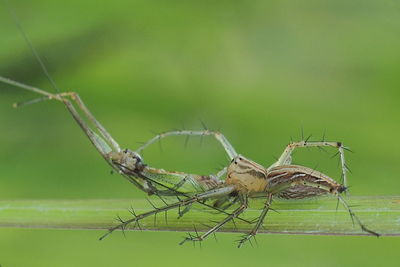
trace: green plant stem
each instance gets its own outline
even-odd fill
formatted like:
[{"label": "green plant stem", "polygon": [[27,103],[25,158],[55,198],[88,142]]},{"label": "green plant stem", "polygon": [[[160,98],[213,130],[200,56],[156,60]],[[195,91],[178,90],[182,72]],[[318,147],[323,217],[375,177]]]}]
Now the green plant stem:
[{"label": "green plant stem", "polygon": [[[123,219],[131,218],[128,208],[133,207],[137,215],[138,214],[151,210],[152,206],[144,199],[135,199],[131,200],[6,200],[0,201],[0,227],[29,228],[38,228],[87,229],[107,229],[117,224],[115,219],[118,215]],[[357,224],[353,225],[347,210],[341,206],[336,210],[337,199],[330,197],[315,199],[290,201],[274,200],[272,207],[276,212],[272,211],[269,212],[264,223],[264,228],[260,229],[259,233],[312,234],[353,235],[365,235]],[[346,199],[356,214],[367,227],[383,235],[400,235],[400,196],[388,196],[356,197],[352,196]],[[164,213],[160,213],[156,217],[152,216],[140,222],[142,229],[158,231],[192,231],[195,225],[197,230],[202,231],[214,225],[216,220],[220,220],[227,215],[215,213],[215,212],[200,205],[194,205],[189,212],[177,220],[177,210],[170,210],[167,214],[167,221]],[[249,220],[257,218],[260,213],[263,204],[262,200],[251,200],[249,208],[242,217]],[[247,232],[254,226],[236,219],[235,223],[229,223],[220,231],[231,232]],[[154,203],[160,208],[163,203],[155,198]],[[171,203],[177,199],[166,199]]]}]

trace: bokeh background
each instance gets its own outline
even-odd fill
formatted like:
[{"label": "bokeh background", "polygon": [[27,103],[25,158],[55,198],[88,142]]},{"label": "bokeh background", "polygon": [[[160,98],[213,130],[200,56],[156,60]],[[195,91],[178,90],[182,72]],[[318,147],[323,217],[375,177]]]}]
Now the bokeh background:
[{"label": "bokeh background", "polygon": [[[301,129],[314,140],[320,140],[325,133],[328,140],[341,141],[355,152],[346,154],[352,173],[349,177],[352,195],[398,195],[400,186],[399,142],[400,94],[400,2],[395,0],[309,1],[65,1],[37,0],[33,1],[11,1],[11,6],[60,88],[77,91],[95,115],[124,147],[134,148],[158,132],[177,128],[202,129],[200,119],[212,129],[220,129],[240,153],[268,167],[291,139],[301,139]],[[235,249],[236,234],[219,234],[218,243],[211,239],[203,243],[202,249],[178,245],[183,233],[129,232],[126,239],[119,233],[101,243],[97,239],[104,231],[0,229],[0,263],[2,267],[19,266],[264,266],[355,266],[398,265],[399,238],[391,238],[273,235],[259,235],[259,247]],[[34,98],[34,94],[0,84],[0,199],[90,199],[141,198],[144,194],[110,171],[61,104],[48,102],[12,110],[11,103]],[[184,138],[173,138],[162,143],[162,152],[156,144],[143,155],[148,163],[161,168],[208,174],[227,163],[223,151],[213,139],[190,139],[188,147],[184,149]],[[26,44],[4,5],[0,5],[0,75],[54,92]],[[297,152],[293,161],[324,171],[336,179],[340,178],[337,158],[331,158],[335,151],[323,152],[311,149]]]}]

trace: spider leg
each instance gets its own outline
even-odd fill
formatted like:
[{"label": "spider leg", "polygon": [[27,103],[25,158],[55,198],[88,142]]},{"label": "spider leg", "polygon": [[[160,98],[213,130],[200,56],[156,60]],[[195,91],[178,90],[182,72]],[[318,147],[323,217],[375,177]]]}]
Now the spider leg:
[{"label": "spider leg", "polygon": [[[222,145],[230,160],[238,155],[234,148],[222,133],[216,131],[204,130],[200,131],[182,130],[175,131],[170,131],[159,134],[149,140],[139,147],[135,152],[139,154],[145,149],[152,144],[166,137],[171,136],[188,136],[186,137],[193,136],[212,136]],[[214,177],[219,181],[226,173],[227,168],[225,167],[209,177]]]},{"label": "spider leg", "polygon": [[373,231],[367,228],[355,214],[351,209],[345,200],[339,195],[337,195],[337,197],[339,200],[348,211],[354,223],[354,219],[360,227],[361,227],[362,231],[366,232],[379,238],[380,234]]},{"label": "spider leg", "polygon": [[0,81],[13,86],[39,94],[44,96],[42,97],[30,100],[25,102],[19,103],[14,104],[14,107],[18,107],[47,100],[57,100],[63,102],[66,106],[69,111],[92,142],[99,143],[88,131],[89,127],[80,116],[72,105],[70,101],[64,97],[70,97],[77,105],[83,112],[88,120],[93,123],[95,127],[110,145],[118,152],[121,150],[118,144],[114,139],[108,132],[101,123],[97,121],[97,120],[86,106],[77,93],[73,92],[67,92],[55,94],[46,91],[32,86],[28,85],[0,76]]},{"label": "spider leg", "polygon": [[216,139],[223,147],[230,159],[232,159],[238,155],[234,148],[233,147],[223,134],[217,131],[205,130],[200,131],[182,130],[179,130],[175,131],[170,131],[162,133],[159,134],[152,138],[137,149],[136,152],[140,154],[141,152],[142,151],[150,145],[168,136],[212,136],[216,138]]},{"label": "spider leg", "polygon": [[255,238],[255,236],[262,225],[265,218],[270,208],[272,201],[272,196],[274,196],[270,193],[269,195],[268,193],[268,198],[261,213],[255,226],[250,233],[246,235],[241,239],[237,242],[239,242],[238,247],[239,249],[246,241],[250,241],[252,239],[250,238]]},{"label": "spider leg", "polygon": [[124,221],[120,221],[121,223],[114,227],[110,228],[108,232],[101,237],[100,236],[100,240],[104,239],[107,236],[113,232],[118,229],[125,230],[128,225],[132,223],[137,223],[141,220],[149,216],[153,215],[170,210],[176,208],[189,205],[196,202],[210,198],[222,196],[226,195],[230,193],[234,190],[234,187],[228,186],[230,187],[225,187],[212,190],[190,197],[184,199],[160,208],[156,208],[148,212],[143,213],[138,215],[133,215],[133,218]]},{"label": "spider leg", "polygon": [[201,235],[195,235],[197,236],[190,235],[183,240],[180,244],[180,245],[184,244],[187,241],[202,241],[206,238],[211,234],[215,233],[217,231],[224,225],[231,220],[232,220],[240,215],[243,211],[247,209],[248,203],[247,196],[243,196],[242,202],[240,206],[229,215],[223,220],[210,229],[208,231]]},{"label": "spider leg", "polygon": [[[177,192],[187,194],[205,191],[210,190],[222,185],[222,181],[218,179],[215,175],[202,175],[183,173],[185,172],[167,171],[162,169],[154,168],[146,166],[140,173],[150,180],[155,181],[165,189],[173,189],[164,191],[167,195],[170,190],[170,195],[176,195]],[[133,173],[134,177],[137,173]]]},{"label": "spider leg", "polygon": [[[76,93],[69,92],[67,93],[54,94],[38,88],[28,85],[0,76],[0,81],[10,85],[42,95],[42,97],[18,104],[14,104],[15,107],[47,100],[56,100],[64,103],[64,104],[75,120],[97,150],[115,171],[120,173],[123,177],[143,191],[148,192],[146,188],[137,180],[125,174],[120,172],[119,168],[113,163],[109,156],[109,152],[114,150],[116,152],[120,151],[119,145],[105,129],[95,118],[90,112]],[[66,98],[67,96],[71,97],[86,116],[89,121],[93,123],[95,127],[105,139],[101,138],[85,121],[78,112],[70,100]]]},{"label": "spider leg", "polygon": [[288,145],[287,146],[284,151],[276,162],[269,167],[268,170],[273,167],[285,165],[290,165],[292,160],[292,153],[296,148],[315,147],[332,147],[337,148],[340,156],[341,166],[343,181],[343,185],[347,188],[347,174],[348,168],[346,164],[344,154],[344,150],[349,148],[342,146],[344,145],[340,142],[315,141],[304,140],[306,141],[293,142]]},{"label": "spider leg", "polygon": [[93,123],[95,127],[101,134],[111,145],[114,149],[114,150],[118,152],[121,151],[119,144],[116,142],[109,132],[105,129],[103,125],[98,121],[97,120],[86,106],[80,97],[76,92],[68,92],[64,93],[58,94],[63,97],[68,96],[74,101],[75,101],[78,107],[83,111],[85,115],[89,120],[89,121]]}]

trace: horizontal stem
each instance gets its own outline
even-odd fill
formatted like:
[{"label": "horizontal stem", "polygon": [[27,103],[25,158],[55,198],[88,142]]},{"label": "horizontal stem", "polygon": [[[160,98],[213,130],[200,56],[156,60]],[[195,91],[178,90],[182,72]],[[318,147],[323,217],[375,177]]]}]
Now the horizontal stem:
[{"label": "horizontal stem", "polygon": [[[123,219],[128,219],[132,217],[128,210],[131,206],[139,214],[153,209],[146,199],[134,199],[132,200],[7,200],[0,201],[0,227],[84,229],[107,229],[118,224],[115,219],[118,215]],[[270,211],[260,232],[265,233],[308,234],[355,235],[364,235],[359,226],[353,224],[347,211],[341,206],[336,210],[337,199],[331,197],[319,198],[320,199],[286,201],[282,200],[274,200],[272,207],[276,212]],[[400,196],[380,196],[356,197],[352,196],[346,199],[356,214],[367,227],[383,235],[400,235]],[[164,213],[144,219],[141,223],[142,229],[161,231],[192,231],[195,225],[197,230],[202,231],[215,224],[215,222],[223,219],[225,215],[199,205],[194,205],[189,212],[179,219],[176,210],[172,210],[167,213],[167,221]],[[263,200],[252,200],[248,209],[242,217],[249,220],[257,218],[260,213],[263,204]],[[247,232],[254,226],[236,219],[235,224],[229,223],[220,231],[231,232]],[[164,204],[155,198],[153,202],[158,208]],[[177,199],[166,199],[171,203]]]}]

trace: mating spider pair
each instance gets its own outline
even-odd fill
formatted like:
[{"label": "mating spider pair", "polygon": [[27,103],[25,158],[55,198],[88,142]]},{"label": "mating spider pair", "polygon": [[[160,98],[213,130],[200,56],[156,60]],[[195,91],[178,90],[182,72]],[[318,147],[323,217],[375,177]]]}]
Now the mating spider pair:
[{"label": "mating spider pair", "polygon": [[[135,151],[121,149],[119,145],[100,123],[94,117],[77,94],[72,92],[53,94],[43,90],[8,79],[0,76],[1,82],[34,92],[43,96],[14,106],[24,105],[52,99],[63,102],[70,113],[105,160],[125,178],[146,193],[161,196],[177,196],[179,201],[164,206],[142,214],[133,214],[133,218],[129,219],[110,229],[101,239],[118,229],[124,230],[128,225],[137,223],[144,218],[162,212],[177,208],[186,207],[194,203],[199,203],[227,215],[225,219],[216,224],[203,234],[194,236],[190,235],[181,242],[190,241],[202,241],[211,234],[217,231],[228,222],[236,218],[241,219],[239,215],[247,209],[249,198],[265,198],[265,204],[252,230],[239,241],[239,247],[256,235],[271,207],[273,198],[277,197],[287,199],[300,199],[328,195],[333,195],[341,202],[348,211],[352,219],[358,223],[362,230],[372,235],[379,236],[379,234],[367,228],[354,213],[340,195],[347,189],[347,169],[344,157],[345,148],[341,142],[330,142],[324,141],[316,142],[308,140],[290,143],[276,162],[267,168],[237,153],[233,147],[221,133],[207,130],[201,131],[173,131],[160,134],[150,140]],[[206,176],[169,171],[150,167],[145,164],[140,154],[143,149],[162,138],[175,135],[200,136],[210,135],[215,137],[223,147],[231,161],[228,165],[216,174]],[[340,156],[343,181],[343,185],[322,173],[306,167],[291,164],[291,156],[294,149],[308,147],[328,147],[337,148]],[[239,204],[236,209],[229,213],[225,209],[232,204]],[[75,105],[84,114],[85,118],[76,110]]]}]

